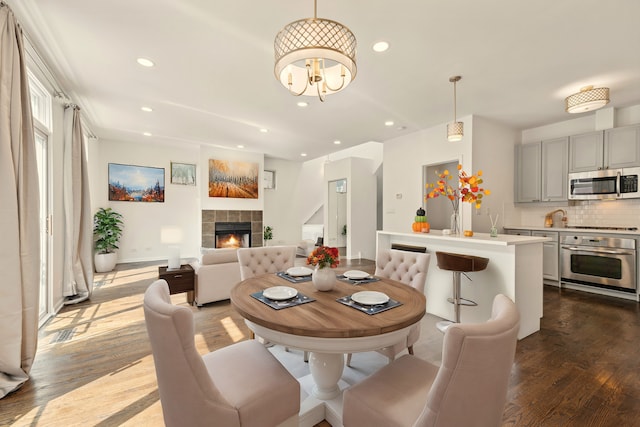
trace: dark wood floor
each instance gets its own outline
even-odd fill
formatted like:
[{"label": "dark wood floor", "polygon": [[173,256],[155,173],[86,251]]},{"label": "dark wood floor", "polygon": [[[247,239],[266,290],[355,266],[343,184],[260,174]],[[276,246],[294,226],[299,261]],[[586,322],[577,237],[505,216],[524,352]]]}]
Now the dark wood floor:
[{"label": "dark wood floor", "polygon": [[[144,290],[157,276],[157,265],[119,265],[116,271],[97,277],[99,283],[90,302],[66,307],[40,331],[39,347],[30,380],[19,390],[0,400],[0,426],[162,426],[162,415],[141,306]],[[640,311],[638,303],[574,291],[546,287],[544,291],[544,315],[541,331],[519,341],[503,421],[503,426],[640,426]],[[249,332],[240,316],[224,301],[193,308],[196,324],[196,346],[202,354],[249,337]],[[371,262],[344,264],[342,268],[372,269]],[[187,306],[185,294],[172,296],[172,302]]]}]

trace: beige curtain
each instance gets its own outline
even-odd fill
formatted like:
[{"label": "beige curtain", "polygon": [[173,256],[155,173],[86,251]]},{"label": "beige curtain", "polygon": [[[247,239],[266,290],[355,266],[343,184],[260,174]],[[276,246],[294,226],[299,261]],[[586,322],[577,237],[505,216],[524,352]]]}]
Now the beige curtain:
[{"label": "beige curtain", "polygon": [[22,30],[17,24],[14,15],[7,5],[0,2],[0,234],[2,241],[0,245],[0,271],[2,275],[0,282],[0,398],[19,387],[27,380],[35,355],[37,343],[40,259],[39,252],[39,190],[32,117],[24,57]]},{"label": "beige curtain", "polygon": [[91,296],[93,284],[92,241],[92,220],[86,155],[84,141],[84,134],[81,122],[80,109],[72,104],[65,108],[64,127],[63,190],[65,228],[64,241],[64,249],[63,296],[65,296],[65,304],[73,304],[85,300]]}]

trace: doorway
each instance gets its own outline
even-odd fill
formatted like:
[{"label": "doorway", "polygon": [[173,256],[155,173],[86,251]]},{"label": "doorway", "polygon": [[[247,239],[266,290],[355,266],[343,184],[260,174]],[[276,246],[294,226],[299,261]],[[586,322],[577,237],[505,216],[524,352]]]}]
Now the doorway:
[{"label": "doorway", "polygon": [[329,187],[328,196],[328,228],[326,231],[326,239],[325,244],[329,246],[337,247],[341,256],[346,256],[347,240],[348,231],[347,224],[347,181],[345,178],[328,182]]},{"label": "doorway", "polygon": [[[449,229],[451,226],[451,216],[453,212],[453,208],[450,200],[445,197],[439,197],[430,199],[426,199],[426,195],[431,191],[426,188],[426,183],[437,183],[439,174],[447,170],[456,176],[457,172],[458,159],[453,161],[423,166],[423,175],[425,204],[426,216],[431,228],[436,230]],[[449,182],[456,187],[457,182]]]}]

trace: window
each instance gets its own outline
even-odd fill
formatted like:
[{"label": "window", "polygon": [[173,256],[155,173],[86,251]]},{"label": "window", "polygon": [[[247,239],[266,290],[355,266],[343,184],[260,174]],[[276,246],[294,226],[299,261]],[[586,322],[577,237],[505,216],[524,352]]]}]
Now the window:
[{"label": "window", "polygon": [[44,87],[30,71],[28,71],[28,77],[30,93],[30,98],[32,110],[32,114],[37,126],[42,128],[47,131],[47,133],[51,131],[51,116],[52,104],[51,96]]}]

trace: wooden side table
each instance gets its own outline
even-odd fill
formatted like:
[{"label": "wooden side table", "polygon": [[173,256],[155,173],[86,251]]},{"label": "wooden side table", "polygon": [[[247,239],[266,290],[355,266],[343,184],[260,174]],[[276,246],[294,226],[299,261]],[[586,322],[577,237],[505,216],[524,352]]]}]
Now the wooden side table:
[{"label": "wooden side table", "polygon": [[168,270],[168,266],[159,266],[159,279],[163,279],[167,281],[171,295],[172,294],[187,292],[187,303],[192,304],[194,300],[194,290],[195,276],[193,268],[188,264],[184,264],[178,269]]}]

